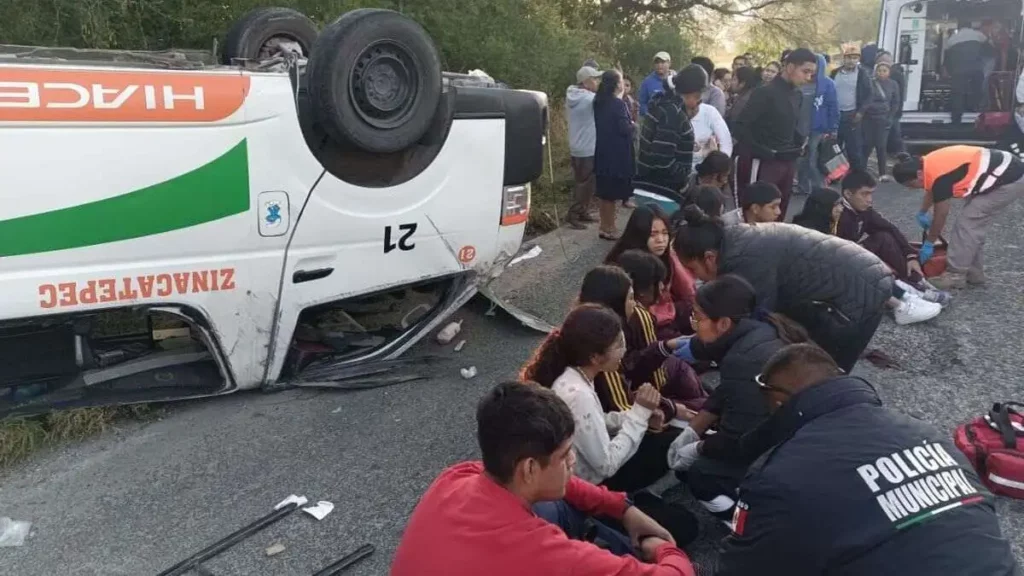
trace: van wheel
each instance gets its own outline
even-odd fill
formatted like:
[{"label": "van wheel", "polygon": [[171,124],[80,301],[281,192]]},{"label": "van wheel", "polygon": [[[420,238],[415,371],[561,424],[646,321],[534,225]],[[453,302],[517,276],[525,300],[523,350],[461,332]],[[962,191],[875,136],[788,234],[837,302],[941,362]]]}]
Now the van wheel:
[{"label": "van wheel", "polygon": [[320,123],[329,135],[343,145],[347,143],[367,152],[390,153],[405,149],[420,140],[430,128],[442,96],[442,74],[439,54],[429,34],[415,21],[389,10],[363,9],[347,13],[326,27],[316,41],[308,65],[309,89],[312,105]]},{"label": "van wheel", "polygon": [[252,60],[269,59],[279,53],[290,49],[288,43],[297,44],[302,56],[308,57],[318,36],[316,25],[304,14],[290,8],[271,7],[252,10],[236,22],[230,29],[225,39],[222,56],[222,63],[230,65],[235,60]]}]

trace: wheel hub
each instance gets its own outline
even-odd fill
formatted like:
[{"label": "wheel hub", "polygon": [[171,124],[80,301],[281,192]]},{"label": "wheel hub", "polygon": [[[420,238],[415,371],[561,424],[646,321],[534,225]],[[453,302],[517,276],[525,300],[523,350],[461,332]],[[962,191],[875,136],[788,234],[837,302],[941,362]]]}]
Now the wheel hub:
[{"label": "wheel hub", "polygon": [[394,43],[385,41],[372,45],[364,50],[358,57],[350,79],[350,94],[356,111],[367,123],[375,127],[387,129],[400,125],[412,110],[416,100],[418,75],[415,70],[415,64],[407,49]]}]

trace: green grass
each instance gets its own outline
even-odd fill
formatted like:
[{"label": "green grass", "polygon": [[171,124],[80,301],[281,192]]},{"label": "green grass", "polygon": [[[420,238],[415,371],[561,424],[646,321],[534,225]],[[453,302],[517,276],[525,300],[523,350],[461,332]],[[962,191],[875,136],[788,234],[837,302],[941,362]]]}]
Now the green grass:
[{"label": "green grass", "polygon": [[152,418],[157,412],[147,405],[132,405],[134,406],[99,408],[85,408],[54,412],[39,416],[10,418],[0,421],[0,470],[22,461],[40,449],[80,440],[99,434],[109,429],[119,422],[132,420],[136,421]]}]

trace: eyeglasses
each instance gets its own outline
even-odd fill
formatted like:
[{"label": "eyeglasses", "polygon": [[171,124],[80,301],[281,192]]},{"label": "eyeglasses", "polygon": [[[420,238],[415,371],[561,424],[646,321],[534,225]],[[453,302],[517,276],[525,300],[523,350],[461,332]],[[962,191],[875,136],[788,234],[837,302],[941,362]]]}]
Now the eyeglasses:
[{"label": "eyeglasses", "polygon": [[777,392],[788,396],[792,394],[789,391],[766,383],[762,378],[762,374],[757,374],[754,379],[757,384],[762,391],[769,392]]}]

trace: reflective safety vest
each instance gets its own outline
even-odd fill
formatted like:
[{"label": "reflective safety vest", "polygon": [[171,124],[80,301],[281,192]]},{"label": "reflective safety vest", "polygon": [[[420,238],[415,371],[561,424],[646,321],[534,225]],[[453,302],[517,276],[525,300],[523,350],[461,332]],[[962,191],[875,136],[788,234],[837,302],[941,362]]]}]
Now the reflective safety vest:
[{"label": "reflective safety vest", "polygon": [[1007,174],[1008,169],[1014,166],[1014,174],[1020,170],[1020,160],[1005,152],[974,146],[958,145],[940,149],[923,156],[923,182],[925,190],[932,192],[934,201],[943,201],[951,197],[962,198],[975,194],[983,193],[999,185],[1007,183],[1001,177]]}]

